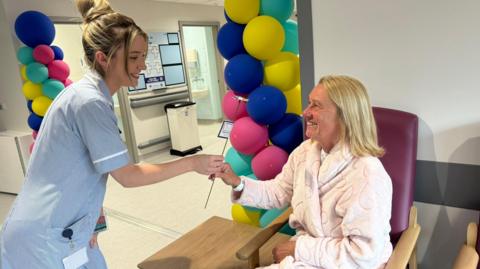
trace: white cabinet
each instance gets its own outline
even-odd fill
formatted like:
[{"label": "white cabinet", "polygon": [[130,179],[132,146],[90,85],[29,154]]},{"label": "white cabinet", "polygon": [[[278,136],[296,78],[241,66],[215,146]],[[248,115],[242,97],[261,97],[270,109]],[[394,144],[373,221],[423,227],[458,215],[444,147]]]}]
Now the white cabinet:
[{"label": "white cabinet", "polygon": [[4,131],[0,133],[0,192],[14,193],[18,193],[22,186],[24,179],[26,168],[27,168],[30,155],[28,147],[33,141],[32,135],[30,133],[26,133],[13,131]]}]

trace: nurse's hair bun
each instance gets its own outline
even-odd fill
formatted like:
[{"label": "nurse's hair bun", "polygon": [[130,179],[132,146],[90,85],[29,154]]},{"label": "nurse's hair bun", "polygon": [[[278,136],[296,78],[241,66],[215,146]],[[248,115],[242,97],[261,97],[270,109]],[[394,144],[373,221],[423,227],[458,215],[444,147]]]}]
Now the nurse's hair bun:
[{"label": "nurse's hair bun", "polygon": [[104,15],[105,15],[116,12],[110,7],[109,1],[105,0],[75,0],[76,5],[83,18],[85,24],[87,24],[91,22]]}]

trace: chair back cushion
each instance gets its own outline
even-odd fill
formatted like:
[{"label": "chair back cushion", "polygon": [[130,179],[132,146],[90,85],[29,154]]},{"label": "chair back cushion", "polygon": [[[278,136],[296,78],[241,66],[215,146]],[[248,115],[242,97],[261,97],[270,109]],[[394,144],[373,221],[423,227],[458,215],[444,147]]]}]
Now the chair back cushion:
[{"label": "chair back cushion", "polygon": [[391,231],[390,235],[392,243],[395,245],[401,234],[408,226],[409,214],[410,208],[413,203],[414,185],[416,166],[418,127],[418,117],[413,114],[397,110],[377,107],[373,107],[373,112],[376,123],[379,143],[385,150],[385,155],[380,158],[381,161],[392,180],[393,189],[392,214],[390,222],[391,226]]}]

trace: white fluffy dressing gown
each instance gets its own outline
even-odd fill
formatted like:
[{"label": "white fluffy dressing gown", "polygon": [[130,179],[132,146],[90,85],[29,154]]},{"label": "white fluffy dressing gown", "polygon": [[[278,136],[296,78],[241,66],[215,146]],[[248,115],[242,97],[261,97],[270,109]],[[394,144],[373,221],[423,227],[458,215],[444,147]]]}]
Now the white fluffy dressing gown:
[{"label": "white fluffy dressing gown", "polygon": [[338,144],[327,154],[312,140],[307,140],[294,150],[280,173],[273,180],[259,181],[245,178],[245,187],[240,198],[232,202],[262,208],[282,208],[290,204],[294,209],[289,221],[290,226],[296,229],[297,235],[291,239],[296,241],[295,255],[287,257],[279,263],[264,268],[274,269],[315,268],[332,269],[336,268],[349,269],[366,268],[370,269],[383,268],[392,252],[392,246],[389,239],[392,195],[391,179],[377,157],[353,157],[347,146]]}]

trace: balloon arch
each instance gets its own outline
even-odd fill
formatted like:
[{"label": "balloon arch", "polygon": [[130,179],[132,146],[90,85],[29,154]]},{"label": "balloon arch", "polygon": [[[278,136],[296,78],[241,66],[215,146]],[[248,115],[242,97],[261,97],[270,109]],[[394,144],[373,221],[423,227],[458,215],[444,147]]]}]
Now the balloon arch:
[{"label": "balloon arch", "polygon": [[[219,53],[228,61],[224,71],[224,77],[229,89],[223,98],[222,107],[225,116],[234,122],[230,135],[231,147],[227,152],[225,158],[237,175],[243,175],[256,180],[270,180],[280,172],[289,155],[303,140],[301,112],[300,71],[298,52],[298,31],[296,21],[288,19],[292,16],[294,5],[293,0],[225,0],[225,16],[228,22],[220,28],[217,39]],[[266,226],[284,210],[280,209],[264,210],[234,204],[231,209],[233,220],[262,227]],[[284,232],[292,232],[285,228]]]}]

